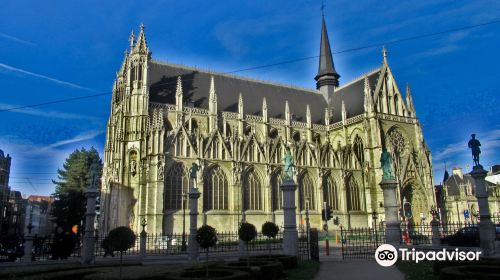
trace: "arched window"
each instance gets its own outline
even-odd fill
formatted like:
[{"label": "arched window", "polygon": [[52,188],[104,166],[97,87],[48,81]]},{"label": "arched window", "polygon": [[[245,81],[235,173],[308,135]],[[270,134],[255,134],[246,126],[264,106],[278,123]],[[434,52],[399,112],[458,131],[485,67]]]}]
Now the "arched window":
[{"label": "arched window", "polygon": [[362,140],[359,136],[356,136],[354,140],[354,152],[358,161],[361,163],[365,162],[364,161],[364,148]]},{"label": "arched window", "polygon": [[324,201],[328,203],[326,204],[332,208],[330,209],[339,210],[339,206],[338,199],[339,198],[337,185],[334,180],[330,177],[325,177],[323,183],[323,191]]},{"label": "arched window", "polygon": [[348,178],[346,191],[347,197],[347,207],[348,211],[353,210],[361,210],[361,206],[360,195],[359,187],[353,176],[352,175]]},{"label": "arched window", "polygon": [[226,177],[223,171],[219,166],[215,166],[208,171],[205,175],[204,185],[203,200],[204,211],[213,210],[228,210],[228,182]]},{"label": "arched window", "polygon": [[273,211],[280,210],[283,208],[283,204],[282,193],[280,189],[280,186],[282,182],[282,176],[281,171],[274,173],[271,179],[272,195],[272,207]]},{"label": "arched window", "polygon": [[248,172],[245,177],[243,183],[244,193],[243,191],[244,205],[244,210],[263,210],[262,206],[261,191],[261,185],[255,172],[253,171]]},{"label": "arched window", "polygon": [[300,181],[299,186],[299,208],[301,211],[306,209],[306,202],[308,201],[309,208],[310,210],[314,210],[315,209],[315,205],[314,188],[313,183],[309,175],[305,174]]},{"label": "arched window", "polygon": [[188,192],[188,178],[186,175],[183,164],[179,163],[173,166],[169,171],[165,179],[165,187],[164,191],[165,197],[164,202],[164,206],[166,210],[178,210],[182,209],[182,194]]}]

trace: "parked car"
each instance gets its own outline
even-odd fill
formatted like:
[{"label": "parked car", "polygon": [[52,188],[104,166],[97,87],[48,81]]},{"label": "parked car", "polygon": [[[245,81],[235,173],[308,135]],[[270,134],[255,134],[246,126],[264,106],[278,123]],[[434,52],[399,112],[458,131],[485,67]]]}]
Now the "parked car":
[{"label": "parked car", "polygon": [[455,233],[449,236],[444,237],[441,241],[442,244],[447,244],[453,246],[479,246],[480,242],[479,233],[479,229],[476,225],[467,226],[462,228]]}]

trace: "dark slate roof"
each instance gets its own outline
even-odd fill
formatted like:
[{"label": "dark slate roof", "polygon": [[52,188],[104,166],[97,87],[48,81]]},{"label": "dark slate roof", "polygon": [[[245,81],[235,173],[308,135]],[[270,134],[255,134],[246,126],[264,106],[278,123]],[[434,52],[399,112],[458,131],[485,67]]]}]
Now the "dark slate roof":
[{"label": "dark slate roof", "polygon": [[473,179],[469,174],[465,174],[462,176],[460,176],[456,174],[452,174],[444,183],[447,189],[448,193],[448,195],[459,195],[460,193],[460,189],[461,185],[469,183],[473,188],[473,193],[475,188],[475,184]]},{"label": "dark slate roof", "polygon": [[148,66],[148,85],[150,89],[150,102],[175,104],[175,97],[177,77],[181,75],[184,96],[183,100],[185,104],[192,102],[195,107],[208,109],[210,80],[213,74],[218,101],[217,105],[219,111],[237,112],[239,93],[243,94],[244,114],[261,115],[262,103],[263,98],[266,97],[269,117],[284,119],[285,100],[288,100],[290,110],[297,121],[306,121],[306,104],[309,104],[311,111],[311,118],[313,123],[324,123],[324,112],[327,104],[322,95],[313,90],[304,89],[269,83],[218,73],[214,73],[198,69],[155,61],[151,61]]},{"label": "dark slate roof", "polygon": [[[342,120],[342,100],[344,101],[347,114],[347,118],[353,117],[364,113],[364,80],[365,76],[361,76],[336,90],[335,91],[331,101],[333,111],[332,118],[332,123],[338,122]],[[373,92],[377,84],[380,73],[380,69],[376,69],[367,74],[369,80],[370,88]]]},{"label": "dark slate roof", "polygon": [[329,39],[328,40],[328,35],[325,22],[325,18],[323,16],[322,21],[321,39],[320,44],[320,50],[319,65],[317,77],[330,74],[331,75],[338,75],[338,73],[336,72],[332,56]]}]

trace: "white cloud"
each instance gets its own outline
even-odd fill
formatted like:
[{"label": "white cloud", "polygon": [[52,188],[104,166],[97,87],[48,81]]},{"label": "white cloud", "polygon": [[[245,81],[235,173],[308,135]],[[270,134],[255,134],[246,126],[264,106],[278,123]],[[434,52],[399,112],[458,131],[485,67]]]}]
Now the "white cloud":
[{"label": "white cloud", "polygon": [[10,35],[0,32],[0,37],[12,41],[23,44],[32,46],[36,46],[36,44],[32,42]]},{"label": "white cloud", "polygon": [[[42,110],[31,108],[23,108],[21,109],[9,110],[12,112],[36,116],[51,118],[55,118],[64,119],[68,120],[73,119],[87,120],[96,122],[99,121],[99,118],[95,117],[69,113],[57,111],[47,110]],[[16,104],[12,104],[0,103],[0,110],[8,110],[12,108],[20,107],[21,105]]]},{"label": "white cloud", "polygon": [[101,134],[105,132],[101,130],[94,130],[92,131],[87,131],[77,135],[74,137],[69,139],[61,140],[46,146],[38,150],[42,152],[66,145],[92,139]]},{"label": "white cloud", "polygon": [[57,79],[44,75],[32,72],[18,68],[2,63],[0,63],[0,70],[3,69],[4,71],[18,73],[38,78],[47,80],[61,85],[73,88],[89,91],[96,92],[97,90],[86,87],[76,84],[70,82],[64,81]]},{"label": "white cloud", "polygon": [[[477,132],[477,136],[481,143],[482,155],[486,154],[490,155],[494,155],[500,148],[500,129],[496,129],[488,132],[478,133]],[[433,158],[436,161],[442,161],[451,160],[455,157],[459,156],[460,154],[464,154],[466,147],[467,149],[466,142],[462,141],[450,144],[436,154]]]}]

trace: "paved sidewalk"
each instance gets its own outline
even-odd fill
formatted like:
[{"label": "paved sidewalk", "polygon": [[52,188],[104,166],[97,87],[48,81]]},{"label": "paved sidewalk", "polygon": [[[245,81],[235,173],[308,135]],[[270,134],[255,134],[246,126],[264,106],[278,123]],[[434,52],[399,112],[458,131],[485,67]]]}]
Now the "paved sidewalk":
[{"label": "paved sidewalk", "polygon": [[399,271],[395,266],[387,267],[383,267],[377,264],[375,260],[343,260],[327,259],[321,261],[320,270],[314,279],[319,280],[327,279],[338,280],[350,280],[359,279],[363,280],[368,279],[401,280],[405,279],[404,274]]}]

